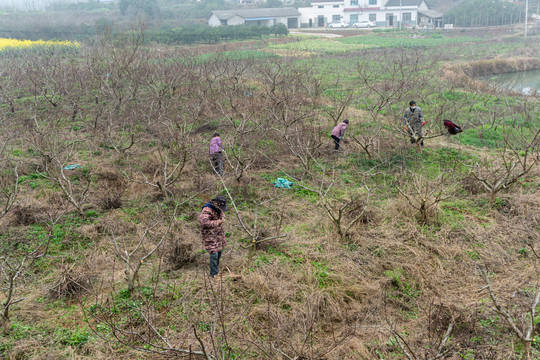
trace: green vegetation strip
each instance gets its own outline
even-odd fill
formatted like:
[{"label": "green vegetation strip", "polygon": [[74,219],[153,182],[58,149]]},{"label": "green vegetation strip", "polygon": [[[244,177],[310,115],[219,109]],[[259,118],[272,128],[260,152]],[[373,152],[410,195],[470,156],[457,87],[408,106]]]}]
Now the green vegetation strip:
[{"label": "green vegetation strip", "polygon": [[271,49],[298,51],[303,51],[329,54],[350,52],[348,51],[362,50],[368,48],[368,46],[361,44],[350,44],[328,39],[308,39],[292,43],[282,44],[272,44],[268,47]]},{"label": "green vegetation strip", "polygon": [[441,34],[436,33],[429,36],[425,36],[417,35],[417,37],[412,36],[409,34],[405,35],[388,37],[379,35],[373,35],[349,37],[338,39],[336,40],[342,43],[352,45],[363,45],[367,48],[388,48],[411,47],[435,47],[452,44],[461,44],[469,42],[476,42],[482,39],[480,39],[469,37],[446,37]]},{"label": "green vegetation strip", "polygon": [[477,38],[467,37],[446,37],[438,33],[427,36],[416,35],[417,37],[409,33],[409,34],[398,35],[394,34],[391,38],[384,35],[366,35],[333,39],[312,38],[301,40],[297,42],[284,44],[273,44],[269,45],[270,49],[311,52],[319,54],[336,54],[373,48],[389,48],[412,47],[435,47],[453,44],[461,44],[469,42],[476,42],[482,40]]}]

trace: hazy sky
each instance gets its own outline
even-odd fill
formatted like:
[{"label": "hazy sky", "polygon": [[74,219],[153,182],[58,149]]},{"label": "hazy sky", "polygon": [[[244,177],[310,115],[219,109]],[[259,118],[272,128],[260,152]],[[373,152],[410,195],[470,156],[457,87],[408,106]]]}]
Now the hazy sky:
[{"label": "hazy sky", "polygon": [[48,5],[55,2],[75,3],[78,2],[86,2],[86,0],[0,0],[0,8],[7,8],[5,7],[15,8],[21,10],[42,10]]}]

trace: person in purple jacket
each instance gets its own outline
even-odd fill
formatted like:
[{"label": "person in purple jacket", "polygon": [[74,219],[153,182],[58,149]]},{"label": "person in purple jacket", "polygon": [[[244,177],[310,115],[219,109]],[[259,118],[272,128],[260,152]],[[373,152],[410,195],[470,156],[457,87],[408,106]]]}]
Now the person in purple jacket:
[{"label": "person in purple jacket", "polygon": [[349,119],[345,119],[342,123],[339,124],[334,127],[331,133],[331,136],[334,141],[335,145],[335,152],[339,151],[340,145],[340,141],[344,135],[349,123]]},{"label": "person in purple jacket", "polygon": [[223,153],[222,155],[223,145],[220,136],[218,132],[214,133],[210,143],[209,149],[209,153],[212,161],[215,173],[219,175],[219,176],[223,176],[224,172]]}]

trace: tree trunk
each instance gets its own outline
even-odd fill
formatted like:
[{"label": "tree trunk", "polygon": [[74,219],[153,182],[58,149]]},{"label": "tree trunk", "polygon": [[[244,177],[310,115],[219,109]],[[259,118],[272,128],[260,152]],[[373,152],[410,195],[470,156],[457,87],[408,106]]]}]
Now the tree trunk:
[{"label": "tree trunk", "polygon": [[421,143],[418,139],[416,142],[416,144],[415,142],[417,152],[420,153],[422,152],[422,148]]},{"label": "tree trunk", "polygon": [[522,359],[525,360],[531,360],[531,342],[525,341],[523,341],[523,355]]},{"label": "tree trunk", "polygon": [[7,316],[6,315],[7,309],[5,309],[3,314],[0,317],[0,327],[4,329],[4,331],[7,331],[9,328],[9,320]]}]

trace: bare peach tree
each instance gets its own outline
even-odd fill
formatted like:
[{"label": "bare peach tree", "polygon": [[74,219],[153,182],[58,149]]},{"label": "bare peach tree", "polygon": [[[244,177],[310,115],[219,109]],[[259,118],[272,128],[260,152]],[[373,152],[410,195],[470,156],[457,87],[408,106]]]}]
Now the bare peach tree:
[{"label": "bare peach tree", "polygon": [[156,147],[155,154],[157,158],[156,165],[153,169],[153,173],[149,176],[142,170],[137,170],[138,165],[132,167],[132,171],[137,173],[145,180],[139,180],[132,175],[126,174],[126,176],[132,180],[149,186],[158,189],[164,199],[169,199],[173,194],[172,187],[181,179],[184,169],[192,155],[192,139],[190,125],[183,119],[178,121],[165,121],[159,126],[155,127],[156,131],[155,139]]},{"label": "bare peach tree", "polygon": [[258,336],[258,338],[249,333],[251,342],[257,344],[259,349],[264,349],[267,359],[277,358],[290,360],[297,359],[320,359],[336,357],[335,350],[345,344],[355,335],[358,321],[350,320],[355,316],[346,309],[342,309],[340,320],[327,326],[323,325],[324,309],[324,298],[320,293],[304,291],[297,295],[303,297],[303,302],[290,311],[285,313],[275,305],[269,303],[267,309],[263,315],[263,319],[267,325],[264,329],[264,337]]},{"label": "bare peach tree", "polygon": [[[346,240],[350,229],[358,223],[364,216],[368,207],[371,189],[366,184],[364,187],[364,194],[360,195],[354,194],[349,194],[342,198],[334,198],[330,196],[330,191],[336,183],[333,180],[330,184],[323,188],[311,189],[310,190],[315,192],[319,198],[319,203],[325,211],[325,213],[332,223],[339,238],[342,242]],[[352,217],[348,215],[352,213]]]},{"label": "bare peach tree", "polygon": [[426,70],[431,69],[439,57],[432,53],[426,55],[424,50],[413,50],[404,48],[399,50],[382,50],[368,55],[360,59],[357,66],[357,73],[360,79],[358,92],[363,95],[358,100],[368,112],[373,121],[377,121],[378,117],[388,113],[392,106],[403,102],[407,104],[410,99],[419,95],[430,75]]},{"label": "bare peach tree", "polygon": [[10,256],[4,256],[0,257],[0,270],[2,274],[2,283],[0,289],[4,296],[4,299],[1,304],[2,307],[1,312],[1,318],[2,326],[6,329],[9,319],[10,307],[24,300],[24,297],[18,298],[16,297],[17,283],[19,279],[28,268],[28,264],[31,260],[30,254],[21,254],[21,256],[15,256],[13,254]]},{"label": "bare peach tree", "polygon": [[[295,185],[300,187],[317,195],[318,203],[318,208],[322,208],[325,214],[329,219],[336,232],[339,237],[339,241],[346,241],[351,228],[364,218],[369,205],[372,188],[369,187],[365,181],[362,190],[356,189],[352,189],[343,185],[340,181],[334,166],[331,171],[327,171],[322,163],[317,161],[318,171],[310,172],[311,180],[309,183],[296,178],[283,169],[279,169],[290,178],[295,180]],[[332,190],[338,187],[347,189],[344,195],[337,195]]]},{"label": "bare peach tree", "polygon": [[278,138],[286,144],[288,149],[300,162],[305,175],[313,164],[313,160],[319,157],[320,148],[323,144],[321,126],[317,122],[319,117],[317,107],[320,96],[324,89],[319,76],[314,73],[314,69],[299,65],[286,61],[265,63],[261,68],[259,77],[262,84],[260,92],[263,115],[266,119],[267,125]]},{"label": "bare peach tree", "polygon": [[125,279],[128,285],[129,294],[133,293],[140,269],[146,260],[160,248],[174,223],[174,219],[176,215],[176,207],[167,227],[163,230],[159,231],[155,231],[158,226],[162,225],[162,221],[154,220],[153,224],[146,226],[135,242],[131,241],[131,237],[120,239],[114,235],[114,229],[109,229],[115,253],[125,264]]},{"label": "bare peach tree", "polygon": [[[447,358],[452,355],[451,348],[449,344],[453,334],[455,324],[455,320],[450,317],[447,319],[441,319],[446,323],[439,326],[432,324],[434,315],[439,315],[435,313],[431,313],[428,320],[430,325],[427,328],[428,333],[426,337],[430,344],[414,348],[405,337],[402,332],[400,333],[391,319],[387,317],[386,319],[387,325],[383,328],[391,334],[395,342],[408,360],[434,360]],[[439,305],[439,311],[443,307]]]},{"label": "bare peach tree", "polygon": [[[252,201],[254,209],[248,214],[242,213],[238,208],[228,188],[224,187],[230,200],[241,228],[246,236],[246,244],[240,246],[250,249],[250,257],[253,253],[262,243],[287,237],[288,235],[282,233],[283,229],[283,217],[280,213],[272,219],[276,221],[274,225],[268,224],[268,220],[261,225],[262,222],[260,218],[261,207],[267,203],[275,200],[280,197],[279,195],[263,200],[256,200]],[[271,231],[272,227],[276,231],[273,235]],[[247,220],[251,222],[252,226],[248,226]]]},{"label": "bare peach tree", "polygon": [[7,329],[9,322],[10,312],[13,305],[25,300],[25,298],[19,295],[21,283],[24,281],[25,274],[33,265],[35,261],[46,256],[51,242],[55,235],[53,230],[55,225],[59,222],[64,215],[66,211],[52,211],[45,214],[41,217],[40,221],[46,228],[46,233],[44,237],[36,238],[26,243],[22,240],[3,245],[0,254],[0,292],[4,298],[0,305],[0,325]]},{"label": "bare peach tree", "polygon": [[99,44],[94,50],[99,52],[104,60],[95,67],[94,71],[99,72],[98,76],[100,80],[96,101],[100,104],[99,113],[100,131],[95,134],[101,135],[101,146],[113,150],[123,157],[127,156],[135,144],[141,141],[141,131],[145,126],[146,114],[141,114],[138,109],[145,104],[142,94],[149,70],[148,64],[149,60],[149,52],[142,48],[144,40],[144,29],[139,28],[129,32],[121,33],[116,33],[110,29],[106,29],[99,37]]},{"label": "bare peach tree", "polygon": [[355,118],[355,125],[359,125],[363,127],[358,131],[360,133],[357,135],[353,134],[349,135],[355,143],[359,145],[371,161],[380,151],[380,140],[381,136],[382,126],[378,125],[372,126],[366,120]]},{"label": "bare peach tree", "polygon": [[535,336],[540,332],[540,322],[537,318],[537,312],[540,301],[540,280],[536,283],[535,295],[531,304],[524,313],[516,315],[515,306],[507,305],[502,304],[493,290],[488,274],[485,269],[480,269],[480,274],[486,285],[481,289],[488,291],[489,297],[494,307],[493,310],[500,315],[508,325],[515,336],[520,340],[523,345],[523,360],[532,360],[532,345],[535,340]]},{"label": "bare peach tree", "polygon": [[0,157],[0,178],[0,219],[6,215],[12,208],[16,201],[19,194],[19,183],[18,164],[12,160]]},{"label": "bare peach tree", "polygon": [[[434,75],[428,78],[423,78],[423,83],[418,95],[418,100],[421,104],[425,118],[425,124],[422,128],[422,139],[416,134],[412,134],[416,144],[418,152],[422,150],[418,143],[425,139],[431,139],[446,135],[450,136],[443,125],[444,120],[450,120],[457,124],[468,124],[470,127],[470,113],[462,110],[468,106],[472,106],[468,103],[478,104],[475,94],[468,94],[471,96],[464,96],[460,97],[458,102],[454,97],[459,96],[460,92],[456,85],[433,74],[434,69],[429,72]],[[403,126],[398,129],[403,136],[407,137],[411,135],[409,132],[404,131]],[[399,124],[404,112],[397,114],[398,121],[395,121]]]},{"label": "bare peach tree", "polygon": [[354,89],[350,87],[350,84],[347,84],[341,74],[344,73],[348,74],[352,72],[351,69],[345,68],[346,69],[341,69],[334,81],[323,91],[321,101],[329,103],[323,105],[323,111],[331,120],[334,126],[335,126],[346,113],[349,107],[358,96]]},{"label": "bare peach tree", "polygon": [[284,129],[277,127],[274,129],[281,137],[290,151],[301,163],[303,170],[302,178],[309,173],[320,154],[320,149],[324,143],[321,129],[308,121],[306,121],[299,124]]},{"label": "bare peach tree", "polygon": [[521,179],[529,174],[532,169],[537,165],[539,160],[540,128],[534,125],[534,120],[529,119],[522,125],[511,125],[500,124],[503,134],[502,144],[497,148],[488,152],[488,157],[467,164],[470,169],[470,175],[482,185],[489,195],[489,199],[493,202],[496,196],[500,191],[508,189],[517,183]]},{"label": "bare peach tree", "polygon": [[87,202],[90,194],[90,186],[92,182],[92,168],[70,163],[75,159],[75,155],[81,144],[84,140],[74,137],[70,137],[65,133],[57,129],[56,131],[49,131],[45,133],[38,132],[32,133],[31,143],[40,154],[44,164],[45,177],[55,183],[65,197],[76,209],[80,214],[84,214],[84,206]]},{"label": "bare peach tree", "polygon": [[[415,49],[402,49],[398,51],[390,50],[375,51],[359,60],[357,66],[357,73],[360,79],[358,92],[360,95],[353,104],[366,111],[369,115],[369,121],[371,136],[354,140],[359,144],[369,157],[371,153],[367,150],[373,149],[375,145],[387,118],[398,118],[397,122],[389,124],[395,134],[410,136],[410,131],[405,130],[401,123],[402,114],[401,107],[404,111],[410,100],[420,99],[425,95],[427,84],[431,82],[434,66],[439,57],[435,52],[430,52],[426,55],[425,50]],[[431,137],[423,136],[421,140],[418,134],[412,134],[420,151],[420,141]]]},{"label": "bare peach tree", "polygon": [[225,125],[232,130],[225,140],[224,156],[229,166],[230,171],[239,183],[256,160],[254,148],[257,144],[253,139],[264,139],[266,130],[260,120],[260,105],[258,93],[254,92],[253,80],[254,68],[254,60],[234,61],[230,59],[212,61],[204,67],[211,75],[206,75],[205,80],[208,84],[204,93],[204,100],[212,110],[225,121]]},{"label": "bare peach tree", "polygon": [[401,174],[398,179],[398,183],[396,187],[399,192],[415,210],[417,210],[420,216],[420,221],[427,222],[430,216],[430,211],[436,207],[441,202],[453,196],[457,189],[454,183],[455,178],[453,169],[441,169],[441,172],[436,177],[432,178],[411,171],[407,171]]},{"label": "bare peach tree", "polygon": [[20,59],[16,58],[7,59],[7,57],[3,62],[2,70],[0,74],[0,100],[8,105],[10,113],[15,113],[18,109],[16,105],[16,101],[21,95],[23,93],[22,86],[25,82],[25,76],[24,72],[25,68],[21,66]]},{"label": "bare peach tree", "polygon": [[[261,358],[269,358],[265,352],[245,337],[252,329],[245,324],[254,299],[260,296],[261,290],[256,291],[239,302],[231,303],[225,287],[211,282],[205,277],[201,282],[202,288],[197,291],[185,291],[185,284],[161,277],[159,265],[149,284],[145,291],[145,296],[141,296],[137,301],[126,301],[122,299],[111,301],[111,295],[106,293],[101,289],[95,292],[93,299],[81,304],[89,326],[99,337],[150,355],[156,355],[193,358],[209,360],[229,359],[240,353],[248,353]],[[190,281],[199,282],[199,275]],[[171,322],[176,326],[169,326]]]}]

